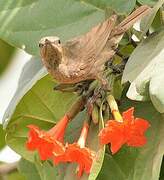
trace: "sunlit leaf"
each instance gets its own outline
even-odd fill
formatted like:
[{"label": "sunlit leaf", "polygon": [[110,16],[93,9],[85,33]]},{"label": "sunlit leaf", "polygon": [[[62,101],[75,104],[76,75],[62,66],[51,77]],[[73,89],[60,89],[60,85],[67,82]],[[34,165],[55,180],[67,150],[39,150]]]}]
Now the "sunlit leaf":
[{"label": "sunlit leaf", "polygon": [[1,0],[0,5],[0,25],[1,23],[0,32],[0,38],[17,47],[24,49],[31,54],[39,54],[38,43],[41,37],[48,36],[59,36],[62,41],[78,35],[87,31],[93,26],[104,19],[104,11],[97,8],[89,3],[84,3],[83,1],[71,0],[45,0],[30,0],[26,1],[14,0]]},{"label": "sunlit leaf", "polygon": [[151,6],[155,5],[158,1],[159,0],[137,0],[138,2],[142,4],[146,4]]},{"label": "sunlit leaf", "polygon": [[83,0],[87,3],[89,3],[99,8],[104,9],[110,8],[117,12],[119,14],[127,14],[131,12],[134,8],[136,3],[136,0],[121,0],[117,1],[113,0]]}]

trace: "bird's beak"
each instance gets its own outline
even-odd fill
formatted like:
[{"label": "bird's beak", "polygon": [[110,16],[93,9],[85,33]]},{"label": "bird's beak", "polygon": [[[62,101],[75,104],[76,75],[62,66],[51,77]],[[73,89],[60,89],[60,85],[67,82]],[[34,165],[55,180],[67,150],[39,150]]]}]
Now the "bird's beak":
[{"label": "bird's beak", "polygon": [[51,47],[52,51],[57,51],[61,53],[62,51],[61,45],[60,44],[52,43],[51,41],[47,40],[46,42],[47,46]]},{"label": "bird's beak", "polygon": [[53,43],[47,39],[46,40],[44,45],[41,49],[40,47],[40,52],[41,56],[45,59],[50,52],[52,53],[58,51],[60,53],[62,53],[62,49],[60,44],[56,45],[58,44]]}]

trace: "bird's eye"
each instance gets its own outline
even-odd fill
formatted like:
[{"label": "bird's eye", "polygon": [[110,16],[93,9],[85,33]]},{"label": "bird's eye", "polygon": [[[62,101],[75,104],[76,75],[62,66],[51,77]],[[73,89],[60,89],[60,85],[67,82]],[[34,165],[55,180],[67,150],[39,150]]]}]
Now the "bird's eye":
[{"label": "bird's eye", "polygon": [[62,41],[58,40],[58,43],[61,44],[61,42]]},{"label": "bird's eye", "polygon": [[44,45],[45,44],[39,43],[39,48],[42,48]]}]

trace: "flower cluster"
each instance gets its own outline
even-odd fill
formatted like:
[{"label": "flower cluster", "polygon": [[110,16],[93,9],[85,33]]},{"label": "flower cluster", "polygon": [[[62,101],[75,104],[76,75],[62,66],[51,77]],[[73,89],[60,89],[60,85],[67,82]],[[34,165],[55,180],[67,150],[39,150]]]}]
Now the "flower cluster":
[{"label": "flower cluster", "polygon": [[[70,112],[65,115],[55,126],[48,131],[41,130],[40,128],[35,125],[28,125],[29,130],[28,141],[26,142],[26,146],[29,151],[33,151],[37,150],[41,160],[46,160],[50,159],[53,160],[54,164],[57,165],[60,163],[67,163],[65,162],[74,163],[78,163],[78,177],[81,177],[84,172],[88,174],[90,173],[93,162],[96,156],[95,152],[85,146],[89,128],[89,121],[84,121],[80,136],[77,142],[75,142],[72,144],[64,143],[64,138],[65,130],[69,122],[71,121],[78,111],[75,110],[77,103],[80,107],[81,105],[78,101],[73,107]],[[141,118],[134,118],[133,114],[134,112],[134,108],[130,108],[121,115],[118,109],[117,104],[112,95],[107,96],[107,101],[111,110],[112,114],[114,118],[112,120],[108,120],[105,125],[105,128],[101,129],[99,135],[100,143],[104,145],[106,144],[110,144],[112,154],[116,153],[120,148],[124,145],[135,147],[140,147],[146,144],[146,138],[144,134],[147,129],[150,125],[147,121]]]},{"label": "flower cluster", "polygon": [[69,119],[67,115],[65,115],[53,128],[46,132],[47,131],[40,130],[37,126],[33,125],[29,125],[28,128],[30,129],[28,139],[26,146],[29,151],[32,151],[37,150],[39,154],[41,160],[43,160],[52,159],[55,165],[59,164],[61,162],[74,162],[78,164],[78,175],[80,178],[83,173],[83,171],[89,174],[95,156],[95,152],[86,147],[85,146],[87,136],[89,127],[88,123],[84,122],[83,128],[82,129],[81,134],[77,143],[70,144],[66,143],[65,147],[64,144],[63,140],[64,136],[64,133],[67,125],[69,121]]}]

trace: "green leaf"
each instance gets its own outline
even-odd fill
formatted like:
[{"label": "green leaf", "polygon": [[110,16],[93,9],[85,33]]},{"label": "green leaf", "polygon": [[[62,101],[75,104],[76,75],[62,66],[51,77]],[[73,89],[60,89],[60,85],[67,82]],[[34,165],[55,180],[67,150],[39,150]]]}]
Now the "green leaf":
[{"label": "green leaf", "polygon": [[128,91],[127,95],[130,99],[137,100],[147,100],[149,95],[154,105],[159,112],[164,112],[164,98],[163,92],[161,86],[162,81],[163,83],[163,72],[163,59],[164,53],[163,49],[164,45],[164,31],[160,32],[155,34],[151,36],[142,42],[134,51],[130,57],[124,71],[122,80],[123,82],[130,81],[131,83],[130,87]]},{"label": "green leaf", "polygon": [[60,177],[61,177],[59,169],[55,166],[53,166],[53,165],[50,161],[46,161],[42,162],[38,159],[40,157],[36,158],[35,159],[34,163],[31,162],[27,160],[23,159],[20,160],[18,168],[21,174],[23,174],[26,178],[28,180],[59,180],[57,179],[61,180]]},{"label": "green leaf", "polygon": [[7,180],[26,180],[24,176],[20,173],[16,171],[13,172],[7,175]]},{"label": "green leaf", "polygon": [[35,163],[36,168],[40,176],[41,180],[52,180],[57,179],[58,174],[57,169],[57,168],[53,166],[53,165],[48,162],[43,162],[43,164],[40,160],[36,160]]},{"label": "green leaf", "polygon": [[104,11],[88,3],[84,3],[83,1],[71,0],[36,0],[21,1],[17,0],[9,1],[11,0],[1,0],[0,5],[0,25],[1,23],[0,31],[0,38],[13,45],[19,48],[25,49],[28,53],[38,55],[39,53],[38,43],[41,38],[47,36],[56,36],[60,37],[62,41],[64,41],[81,34],[86,32],[93,26],[104,19]]},{"label": "green leaf", "polygon": [[15,48],[11,46],[2,40],[0,38],[0,75],[1,75],[9,63],[15,50]]},{"label": "green leaf", "polygon": [[141,20],[140,27],[140,28],[142,32],[141,37],[143,37],[149,29],[151,25],[152,24],[155,17],[160,7],[162,7],[163,3],[164,5],[164,0],[159,0],[154,6],[149,14]]},{"label": "green leaf", "polygon": [[112,156],[106,153],[104,159],[103,165],[99,175],[97,179],[98,180],[128,180],[124,174],[121,170],[118,163],[120,162],[114,162],[116,161],[112,160]]},{"label": "green leaf", "polygon": [[136,102],[123,99],[121,102],[121,106],[120,108],[122,112],[129,108],[133,106],[135,109],[135,117],[144,118],[150,122],[151,126],[146,133],[147,139],[147,144],[143,147],[138,148],[132,147],[122,147],[120,151],[114,155],[106,154],[102,169],[97,179],[98,180],[156,180],[159,178],[160,168],[163,156],[164,142],[164,116],[159,113],[155,110],[150,102]]},{"label": "green leaf", "polygon": [[19,168],[20,173],[24,175],[25,176],[27,180],[41,180],[40,176],[34,163],[32,163],[24,159],[21,159],[19,163],[18,170]]},{"label": "green leaf", "polygon": [[155,5],[158,1],[159,0],[136,0],[143,5],[146,4],[151,6]]},{"label": "green leaf", "polygon": [[114,10],[119,14],[127,14],[131,12],[134,8],[136,3],[136,0],[121,0],[117,1],[113,0],[83,0],[87,3],[89,3],[99,8],[104,9],[110,8]]},{"label": "green leaf", "polygon": [[0,151],[5,145],[5,130],[4,132],[3,127],[0,123]]}]

